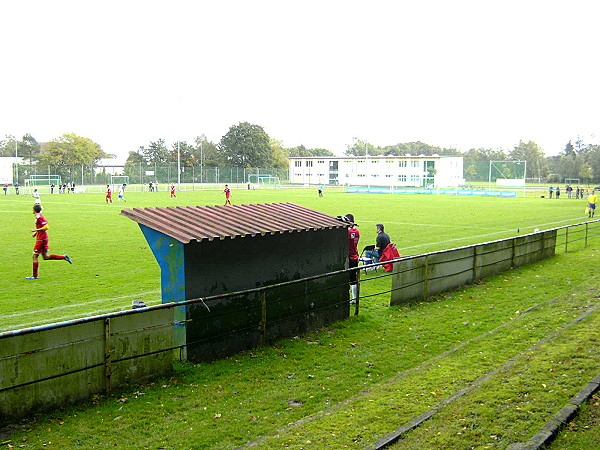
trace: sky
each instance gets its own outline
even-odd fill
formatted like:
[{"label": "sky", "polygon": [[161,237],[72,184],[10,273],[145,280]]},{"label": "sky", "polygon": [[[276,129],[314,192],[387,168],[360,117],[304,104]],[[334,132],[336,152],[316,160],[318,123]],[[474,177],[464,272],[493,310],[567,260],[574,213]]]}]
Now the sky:
[{"label": "sky", "polygon": [[600,104],[597,21],[600,11],[600,1],[476,0],[363,1],[345,0],[210,0],[101,0],[32,0],[1,3],[0,136],[30,134],[42,143],[66,133],[74,133],[99,143],[103,150],[124,159],[129,152],[162,138],[169,145],[178,140],[191,142],[202,133],[216,144],[239,121],[257,124],[286,147],[327,148],[340,156],[357,138],[379,146],[415,141],[457,149],[485,148],[510,150],[521,141],[535,141],[548,156],[558,154],[570,139],[597,144]]}]

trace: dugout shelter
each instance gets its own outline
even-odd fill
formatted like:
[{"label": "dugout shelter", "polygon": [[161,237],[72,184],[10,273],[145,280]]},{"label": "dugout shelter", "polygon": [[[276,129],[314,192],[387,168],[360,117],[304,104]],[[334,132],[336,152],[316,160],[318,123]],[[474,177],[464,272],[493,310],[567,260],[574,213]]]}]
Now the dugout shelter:
[{"label": "dugout shelter", "polygon": [[[162,303],[178,302],[279,284],[347,268],[348,252],[347,224],[332,216],[291,203],[271,203],[267,204],[140,208],[124,209],[120,214],[138,223],[161,269]],[[194,362],[214,360],[279,338],[293,336],[349,316],[348,273],[341,273],[329,277],[316,279],[297,285],[287,285],[259,292],[253,292],[220,299],[211,299],[177,308],[175,336],[178,344],[186,343],[187,359]]]}]

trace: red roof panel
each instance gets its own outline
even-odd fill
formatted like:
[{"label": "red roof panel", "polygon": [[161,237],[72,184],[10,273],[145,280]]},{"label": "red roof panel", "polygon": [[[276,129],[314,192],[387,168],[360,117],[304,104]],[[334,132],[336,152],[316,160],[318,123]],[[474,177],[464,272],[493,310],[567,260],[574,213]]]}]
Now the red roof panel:
[{"label": "red roof panel", "polygon": [[120,214],[148,227],[161,232],[183,243],[188,243],[194,240],[198,241],[230,238],[312,230],[338,228],[345,228],[347,224],[329,215],[301,206],[291,203],[270,203],[264,204],[230,205],[171,207],[151,207],[127,209],[123,209]]}]

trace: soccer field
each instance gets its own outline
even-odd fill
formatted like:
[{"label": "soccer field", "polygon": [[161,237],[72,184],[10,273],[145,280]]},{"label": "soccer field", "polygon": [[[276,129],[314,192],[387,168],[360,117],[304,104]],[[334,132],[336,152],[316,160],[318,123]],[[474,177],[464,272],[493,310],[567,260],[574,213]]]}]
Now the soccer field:
[{"label": "soccer field", "polygon": [[[127,203],[105,204],[104,194],[84,194],[42,195],[43,214],[49,222],[50,253],[68,254],[75,264],[71,265],[63,261],[40,261],[40,279],[26,280],[31,274],[31,254],[34,242],[30,232],[34,222],[32,211],[33,199],[28,195],[0,197],[0,213],[2,230],[0,241],[5,257],[2,266],[0,310],[3,320],[0,331],[19,328],[130,308],[133,300],[142,300],[149,304],[160,303],[160,270],[137,224],[119,214],[122,208],[153,206],[182,206],[223,204],[225,195],[220,191],[178,191],[176,199],[169,199],[169,192],[127,192]],[[375,224],[383,223],[402,255],[416,254],[494,240],[532,232],[535,228],[546,229],[584,221],[585,200],[526,198],[497,198],[419,195],[351,194],[327,188],[322,199],[318,197],[316,189],[277,189],[273,190],[233,190],[232,204],[291,202],[333,215],[353,213],[361,231],[359,248],[375,242]]]}]

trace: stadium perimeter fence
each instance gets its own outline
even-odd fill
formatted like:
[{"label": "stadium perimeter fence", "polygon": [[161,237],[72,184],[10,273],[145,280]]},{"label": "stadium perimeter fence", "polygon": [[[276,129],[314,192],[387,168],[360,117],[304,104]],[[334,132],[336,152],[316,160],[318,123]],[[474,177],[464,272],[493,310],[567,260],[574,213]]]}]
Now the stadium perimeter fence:
[{"label": "stadium perimeter fence", "polygon": [[[592,241],[597,242],[600,235],[600,219],[578,224],[560,227],[515,237],[447,250],[399,258],[393,261],[393,271],[367,270],[390,264],[389,261],[238,292],[168,304],[164,304],[1,333],[0,338],[0,419],[13,419],[41,410],[78,401],[99,393],[108,393],[116,388],[139,383],[171,372],[174,359],[181,358],[186,346],[199,342],[177,343],[175,329],[188,324],[174,320],[176,309],[213,300],[231,301],[235,297],[243,299],[248,320],[239,322],[230,330],[221,330],[223,334],[243,334],[250,330],[258,331],[258,340],[251,345],[269,344],[269,337],[266,333],[270,309],[289,310],[288,319],[296,314],[298,321],[310,321],[311,312],[294,313],[295,305],[319,295],[319,289],[337,289],[332,284],[313,282],[356,270],[359,283],[359,300],[352,306],[347,295],[339,300],[359,315],[360,303],[377,296],[389,295],[391,304],[426,300],[440,293],[517,266],[543,259],[560,252],[568,252],[584,248]],[[207,307],[203,320],[220,321]],[[380,290],[381,279],[390,279],[391,289]],[[291,286],[297,286],[297,296],[289,295]],[[286,295],[278,297],[277,290],[282,288]],[[360,295],[360,289],[370,292],[366,295]],[[206,336],[207,341],[216,336]]]}]

